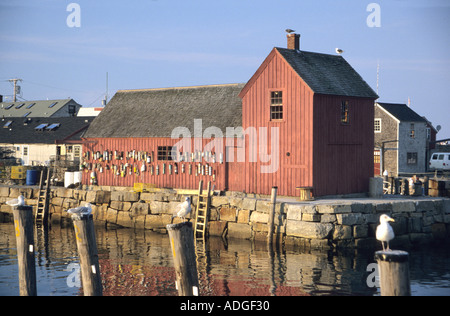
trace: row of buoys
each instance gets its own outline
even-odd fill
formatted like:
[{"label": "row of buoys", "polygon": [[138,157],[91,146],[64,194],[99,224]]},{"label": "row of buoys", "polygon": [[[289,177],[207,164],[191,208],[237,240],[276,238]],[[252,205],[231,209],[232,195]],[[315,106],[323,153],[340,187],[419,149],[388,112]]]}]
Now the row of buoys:
[{"label": "row of buoys", "polygon": [[[160,165],[151,165],[148,169],[144,163],[139,167],[136,163],[135,165],[126,163],[127,164],[113,165],[112,166],[106,165],[106,170],[112,172],[115,176],[119,176],[123,178],[129,175],[133,175],[133,173],[138,176],[142,173],[149,172],[152,176],[167,175],[165,174],[174,175],[172,174],[178,175],[180,171],[178,163],[168,164],[168,172],[165,162],[160,168]],[[187,169],[185,164],[181,164],[181,173],[183,174],[187,173],[192,176],[195,171],[195,176],[211,176],[215,182],[216,178],[216,172],[211,165],[205,165],[200,163],[195,165],[189,164]],[[104,173],[104,167],[100,164],[83,164],[83,169],[87,172],[91,171],[90,176],[90,183],[95,185],[97,182],[97,173]]]},{"label": "row of buoys", "polygon": [[[89,151],[85,152],[84,157],[86,160],[103,161],[109,162],[115,160],[128,160],[143,161],[149,163],[156,162],[155,155],[153,151],[151,153],[147,152],[132,150],[134,151],[123,152],[106,150],[102,152],[98,151]],[[209,151],[204,152],[200,151],[196,151],[191,153],[187,152],[182,153],[182,152],[177,153],[178,157],[174,157],[172,152],[164,152],[166,157],[171,157],[170,160],[174,160],[180,162],[202,162],[204,159],[207,163],[211,163],[213,164],[218,162],[223,165],[224,161],[224,157],[223,153],[220,153],[218,158],[215,152]]]}]

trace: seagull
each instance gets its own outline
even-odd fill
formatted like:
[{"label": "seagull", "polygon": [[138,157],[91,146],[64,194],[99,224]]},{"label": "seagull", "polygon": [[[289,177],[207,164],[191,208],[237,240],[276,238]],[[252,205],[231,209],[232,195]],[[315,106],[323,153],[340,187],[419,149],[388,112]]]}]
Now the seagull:
[{"label": "seagull", "polygon": [[[381,241],[383,247],[383,251],[390,250],[389,247],[389,241],[391,241],[395,236],[393,229],[390,225],[389,222],[395,222],[395,220],[386,215],[381,215],[380,220],[380,224],[377,228],[376,233],[376,239],[380,241]],[[385,241],[387,244],[387,249],[385,249],[384,244]]]},{"label": "seagull", "polygon": [[345,52],[341,49],[339,48],[336,48],[336,53],[340,55],[343,53]]},{"label": "seagull", "polygon": [[87,203],[84,207],[82,206],[72,209],[67,210],[68,213],[70,214],[77,215],[80,217],[87,215],[90,215],[92,212],[92,205],[89,203]]},{"label": "seagull", "polygon": [[172,217],[172,220],[177,217],[182,218],[183,220],[187,219],[185,218],[191,211],[191,204],[190,197],[186,197],[185,202],[182,203],[178,205],[177,204],[176,213],[177,214]]},{"label": "seagull", "polygon": [[294,33],[296,31],[291,29],[286,29],[286,32],[290,34],[290,33]]},{"label": "seagull", "polygon": [[14,206],[14,207],[21,206],[25,206],[25,201],[24,196],[20,195],[22,196],[20,196],[16,199],[11,200],[6,202],[7,205]]}]

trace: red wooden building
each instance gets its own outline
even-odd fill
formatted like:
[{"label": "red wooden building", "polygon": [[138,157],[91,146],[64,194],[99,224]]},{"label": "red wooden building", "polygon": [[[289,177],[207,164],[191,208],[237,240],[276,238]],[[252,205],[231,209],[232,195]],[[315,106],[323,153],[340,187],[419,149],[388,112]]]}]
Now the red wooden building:
[{"label": "red wooden building", "polygon": [[315,196],[368,192],[369,178],[373,176],[374,118],[374,101],[378,96],[350,65],[340,56],[300,51],[300,35],[290,34],[288,38],[288,49],[275,47],[247,84],[144,90],[119,91],[92,124],[86,134],[85,159],[86,172],[83,178],[84,185],[92,182],[102,185],[131,186],[136,182],[154,184],[159,187],[196,188],[200,179],[213,181],[217,189],[270,195],[271,186],[278,186],[280,195],[297,196],[297,187],[313,187]]},{"label": "red wooden building", "polygon": [[315,196],[368,192],[369,179],[373,174],[373,136],[374,101],[378,96],[350,65],[340,56],[330,55],[300,51],[300,36],[292,33],[288,38],[288,49],[274,48],[270,54],[239,95],[243,101],[243,127],[259,126],[278,127],[280,135],[280,167],[278,173],[264,174],[259,173],[259,163],[248,164],[246,171],[246,192],[269,192],[272,186],[279,186],[282,195],[296,195],[295,187],[304,186],[313,187]]}]

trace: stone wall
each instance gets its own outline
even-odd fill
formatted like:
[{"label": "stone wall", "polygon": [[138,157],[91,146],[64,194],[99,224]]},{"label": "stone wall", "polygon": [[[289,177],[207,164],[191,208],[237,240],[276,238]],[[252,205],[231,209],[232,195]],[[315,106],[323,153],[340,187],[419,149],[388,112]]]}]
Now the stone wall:
[{"label": "stone wall", "polygon": [[[435,240],[450,241],[450,199],[436,198],[408,198],[399,199],[320,200],[308,203],[297,202],[293,199],[280,199],[276,206],[275,225],[276,240],[292,247],[303,247],[315,249],[346,248],[372,248],[380,246],[375,239],[375,231],[379,221],[379,216],[384,213],[391,215],[397,221],[393,225],[397,237],[391,245],[406,247]],[[166,225],[170,223],[177,205],[184,200],[184,196],[179,195],[173,190],[163,190],[157,193],[138,193],[126,191],[79,190],[56,188],[51,193],[50,213],[52,225],[68,222],[70,218],[65,210],[88,202],[94,205],[93,213],[96,224],[151,230],[166,234]],[[266,240],[268,229],[269,214],[271,207],[269,199],[247,197],[242,194],[230,194],[226,196],[213,196],[211,202],[212,206],[209,219],[208,231],[210,235],[241,239]],[[36,205],[38,189],[23,187],[0,187],[0,221],[11,220],[11,208],[4,203],[9,199],[14,198],[21,194],[25,197],[28,205]],[[195,219],[195,208],[197,197],[193,196],[193,213],[189,216]],[[176,218],[173,223],[180,222]]]},{"label": "stone wall", "polygon": [[[398,160],[399,166],[398,170],[399,174],[414,174],[426,172],[426,167],[428,164],[426,154],[427,143],[426,124],[419,122],[401,122],[399,125],[399,137],[400,141],[398,146]],[[408,164],[407,153],[417,153],[417,160],[415,164]],[[410,137],[412,124],[414,124],[414,138]]]},{"label": "stone wall", "polygon": [[[381,147],[383,142],[391,141],[395,139],[398,134],[398,124],[396,120],[392,117],[385,111],[378,106],[375,106],[375,119],[381,119],[381,133],[375,133],[375,146],[379,148]],[[398,150],[387,150],[384,154],[384,169],[388,171],[391,176],[398,176]],[[398,144],[395,142],[385,144],[387,148],[397,148]],[[393,137],[392,135],[397,135]]]}]

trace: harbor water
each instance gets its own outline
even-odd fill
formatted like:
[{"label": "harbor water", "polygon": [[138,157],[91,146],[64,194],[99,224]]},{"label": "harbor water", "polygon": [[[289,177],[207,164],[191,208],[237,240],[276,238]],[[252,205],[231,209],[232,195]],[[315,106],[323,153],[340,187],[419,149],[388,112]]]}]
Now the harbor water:
[{"label": "harbor water", "polygon": [[[225,241],[220,238],[208,240],[206,247],[198,247],[198,267],[201,296],[327,296],[336,295],[379,296],[379,289],[373,286],[375,278],[373,267],[373,252],[358,252],[354,251],[338,252],[303,251],[294,249],[268,252],[266,245],[242,240],[231,240]],[[176,296],[175,275],[168,236],[148,231],[128,229],[107,229],[97,226],[96,233],[104,296]],[[37,289],[39,296],[74,296],[83,295],[78,273],[79,267],[74,230],[70,227],[53,227],[47,232],[35,231],[36,255]],[[410,250],[411,289],[414,296],[432,296],[439,295],[450,296],[450,248],[448,244],[419,250]],[[12,223],[0,223],[0,296],[19,296],[18,273],[14,227]]]}]

